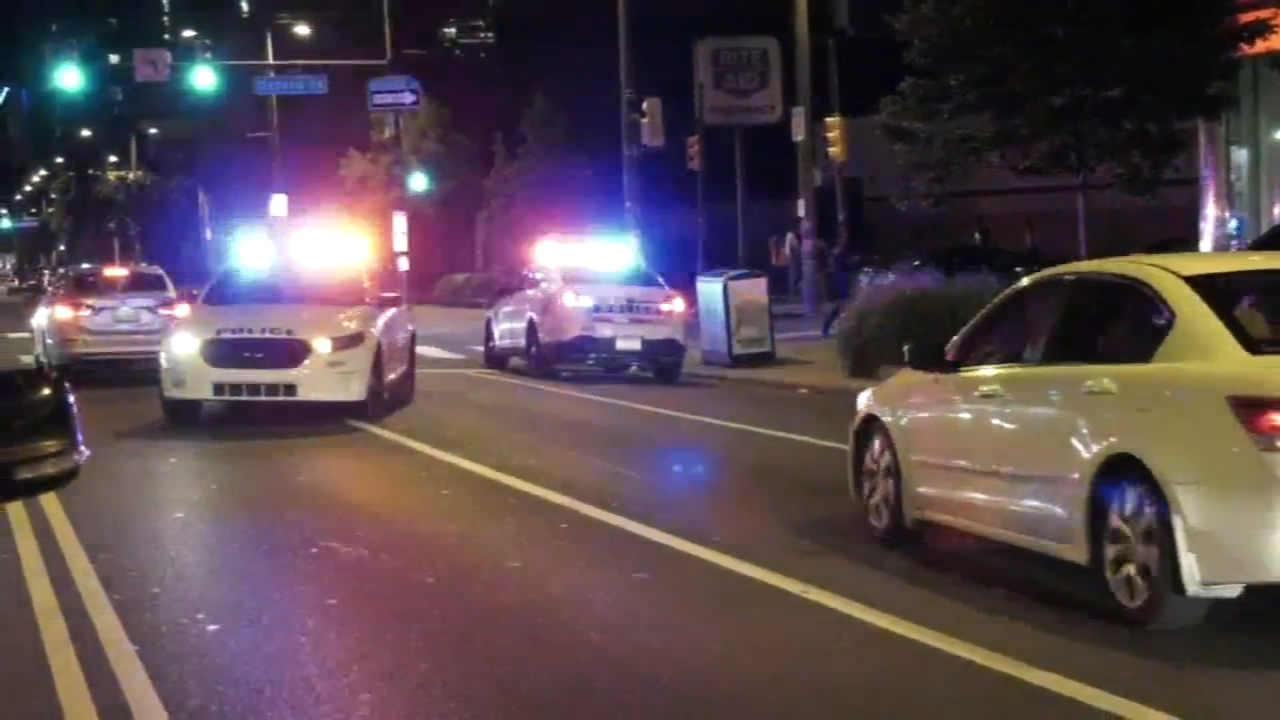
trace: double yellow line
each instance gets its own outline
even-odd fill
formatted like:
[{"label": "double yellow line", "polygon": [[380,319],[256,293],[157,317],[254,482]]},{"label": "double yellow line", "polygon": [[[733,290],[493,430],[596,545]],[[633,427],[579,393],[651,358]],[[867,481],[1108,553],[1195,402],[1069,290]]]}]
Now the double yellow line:
[{"label": "double yellow line", "polygon": [[[135,720],[160,720],[168,718],[168,714],[105,591],[57,496],[47,493],[39,501],[77,589]],[[5,506],[48,663],[65,720],[98,720],[97,710],[51,581],[26,506],[20,501]]]}]

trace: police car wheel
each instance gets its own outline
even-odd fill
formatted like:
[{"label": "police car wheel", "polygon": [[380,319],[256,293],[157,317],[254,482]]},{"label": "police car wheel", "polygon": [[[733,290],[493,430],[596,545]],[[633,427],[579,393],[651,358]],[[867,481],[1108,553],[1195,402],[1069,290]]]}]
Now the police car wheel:
[{"label": "police car wheel", "polygon": [[499,353],[496,344],[496,340],[492,324],[486,321],[484,334],[483,357],[484,364],[487,369],[499,371],[506,370],[509,363],[509,358]]},{"label": "police car wheel", "polygon": [[397,407],[406,407],[411,404],[416,393],[416,334],[411,345],[415,350],[409,353],[404,372],[396,383],[395,398]]},{"label": "police car wheel", "polygon": [[664,364],[656,365],[653,369],[653,375],[656,380],[663,384],[674,384],[678,383],[682,374],[682,364],[676,363],[674,364]]},{"label": "police car wheel", "polygon": [[183,400],[175,400],[162,397],[161,402],[162,415],[167,424],[174,427],[190,427],[198,424],[201,418],[202,405],[199,401]]},{"label": "police car wheel", "polygon": [[354,413],[360,420],[376,420],[382,417],[388,405],[388,400],[383,375],[381,354],[380,352],[375,356],[371,365],[365,401],[355,403]]}]

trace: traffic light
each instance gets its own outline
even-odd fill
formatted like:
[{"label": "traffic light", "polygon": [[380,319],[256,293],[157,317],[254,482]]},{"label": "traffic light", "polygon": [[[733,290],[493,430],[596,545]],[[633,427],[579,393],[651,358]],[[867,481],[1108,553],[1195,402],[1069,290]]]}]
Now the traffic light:
[{"label": "traffic light", "polygon": [[640,138],[642,146],[654,148],[662,148],[665,144],[665,134],[663,116],[663,106],[661,98],[655,97],[649,97],[642,100],[640,124]]},{"label": "traffic light", "polygon": [[844,163],[847,159],[847,143],[845,119],[840,116],[826,116],[824,120],[824,133],[828,158],[837,163]]},{"label": "traffic light", "polygon": [[71,95],[80,94],[87,88],[88,82],[85,71],[77,61],[69,59],[60,62],[54,67],[51,78],[53,87],[60,92]]},{"label": "traffic light", "polygon": [[405,182],[406,189],[410,194],[419,195],[429,192],[433,186],[433,178],[425,171],[420,169],[411,171],[406,175]]},{"label": "traffic light", "polygon": [[703,165],[701,138],[697,134],[686,138],[686,164],[688,169],[697,172],[701,172]]},{"label": "traffic light", "polygon": [[221,83],[221,78],[216,68],[212,63],[201,61],[193,64],[187,72],[187,84],[194,91],[200,94],[212,94],[219,90]]},{"label": "traffic light", "polygon": [[13,222],[11,218],[7,216],[3,216],[5,217],[0,217],[0,231],[9,231],[13,229]]}]

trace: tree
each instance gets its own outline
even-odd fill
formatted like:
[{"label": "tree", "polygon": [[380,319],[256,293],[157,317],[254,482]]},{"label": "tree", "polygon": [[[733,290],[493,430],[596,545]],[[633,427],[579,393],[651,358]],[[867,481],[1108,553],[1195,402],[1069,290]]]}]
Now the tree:
[{"label": "tree", "polygon": [[[520,141],[513,151],[501,132],[494,138],[492,168],[484,182],[484,203],[477,222],[476,243],[476,270],[485,269],[498,254],[509,261],[517,259],[523,242],[535,235],[579,222],[584,198],[591,197],[591,172],[587,160],[573,150],[570,144],[567,119],[544,94],[537,93],[522,115],[519,130]],[[494,247],[495,240],[503,246]]]},{"label": "tree", "polygon": [[895,93],[882,103],[882,130],[893,145],[920,195],[936,197],[941,186],[988,162],[1024,175],[1069,175],[1076,181],[1078,243],[1081,256],[1087,256],[1086,195],[1091,180],[1110,180],[1126,192],[1145,197],[1156,190],[1188,143],[1188,123],[1219,114],[1233,98],[1240,48],[1267,35],[1273,29],[1268,21],[1237,22],[1235,0],[1201,0],[1172,7],[1161,0],[1063,0],[1029,3],[1024,0],[903,0],[903,9],[893,23],[905,47],[908,74]]},{"label": "tree", "polygon": [[397,204],[408,202],[411,197],[405,191],[405,176],[414,169],[421,169],[429,174],[433,182],[431,191],[415,198],[415,203],[428,210],[436,206],[458,185],[468,181],[474,170],[468,139],[453,129],[452,115],[445,106],[428,98],[417,113],[402,115],[399,143],[391,130],[389,114],[382,116],[383,127],[375,126],[370,151],[349,149],[339,163],[339,174],[349,195],[370,210],[384,211]]}]

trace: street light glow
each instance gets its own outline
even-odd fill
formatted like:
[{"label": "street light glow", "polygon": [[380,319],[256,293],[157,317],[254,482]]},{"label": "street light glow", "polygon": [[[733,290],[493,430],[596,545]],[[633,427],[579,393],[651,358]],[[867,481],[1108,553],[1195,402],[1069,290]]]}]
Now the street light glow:
[{"label": "street light glow", "polygon": [[291,29],[294,35],[302,38],[306,38],[311,36],[313,32],[313,28],[308,23],[300,22],[293,25]]},{"label": "street light glow", "polygon": [[89,138],[93,137],[93,133],[92,129],[86,127],[79,130],[79,136],[82,138]]},{"label": "street light glow", "polygon": [[160,130],[156,127],[148,127],[146,131],[148,135],[154,136],[159,134]]},{"label": "street light glow", "polygon": [[26,192],[31,192],[34,190],[33,189],[32,185],[28,184],[23,187],[23,191]]},{"label": "street light glow", "polygon": [[198,36],[198,32],[193,29],[185,29],[180,32],[180,36],[187,39],[194,38]]},{"label": "street light glow", "polygon": [[63,164],[65,161],[64,157],[58,156],[54,158],[53,162],[56,164]]},{"label": "street light glow", "polygon": [[112,154],[107,156],[107,163],[114,164],[119,162],[119,158],[116,155]]}]

